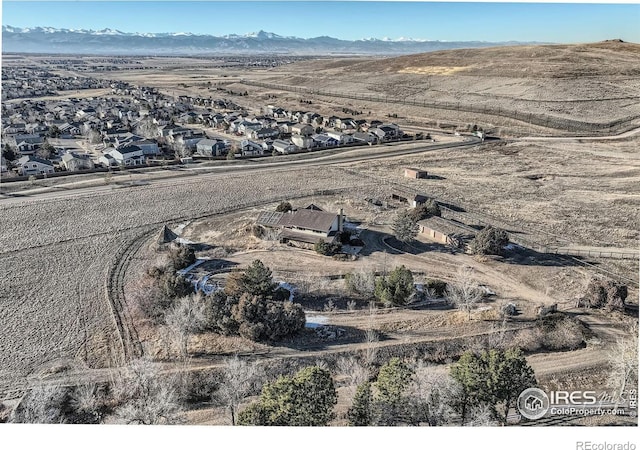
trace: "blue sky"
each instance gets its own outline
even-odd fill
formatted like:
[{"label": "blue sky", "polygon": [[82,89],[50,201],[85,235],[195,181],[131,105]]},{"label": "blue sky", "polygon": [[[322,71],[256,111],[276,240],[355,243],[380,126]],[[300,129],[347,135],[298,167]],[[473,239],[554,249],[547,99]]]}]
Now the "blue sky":
[{"label": "blue sky", "polygon": [[310,37],[327,35],[343,39],[379,38],[388,37],[394,39],[402,37],[439,40],[528,41],[575,43],[617,38],[640,43],[640,4],[539,3],[450,3],[428,2],[330,2],[267,1],[257,2],[115,1],[56,2],[2,1],[2,24],[20,27],[48,26],[60,28],[115,29],[127,32],[187,32],[212,35],[241,34],[264,30],[287,36]]}]

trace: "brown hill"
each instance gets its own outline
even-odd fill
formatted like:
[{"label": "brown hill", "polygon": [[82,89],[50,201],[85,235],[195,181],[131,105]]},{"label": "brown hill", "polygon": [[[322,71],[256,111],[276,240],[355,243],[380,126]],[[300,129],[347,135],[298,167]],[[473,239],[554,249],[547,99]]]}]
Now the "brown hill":
[{"label": "brown hill", "polygon": [[633,76],[640,75],[640,44],[612,40],[589,44],[555,45],[522,46],[451,50],[364,61],[352,61],[352,65],[344,67],[345,71],[353,72],[394,73],[434,75],[449,75],[453,74],[477,76],[508,77],[548,77],[607,76],[612,75]]}]

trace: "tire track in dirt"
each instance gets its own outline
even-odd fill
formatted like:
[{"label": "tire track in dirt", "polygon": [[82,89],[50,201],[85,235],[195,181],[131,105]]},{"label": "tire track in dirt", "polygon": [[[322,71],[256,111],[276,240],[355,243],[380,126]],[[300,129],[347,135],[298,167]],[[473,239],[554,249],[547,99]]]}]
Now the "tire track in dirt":
[{"label": "tire track in dirt", "polygon": [[134,359],[141,357],[143,353],[143,349],[133,322],[127,311],[125,300],[124,287],[127,270],[135,255],[154,230],[148,229],[130,241],[125,241],[121,251],[112,263],[105,284],[105,291],[107,300],[110,306],[117,331],[118,337],[119,347],[121,347],[121,357],[120,366]]}]

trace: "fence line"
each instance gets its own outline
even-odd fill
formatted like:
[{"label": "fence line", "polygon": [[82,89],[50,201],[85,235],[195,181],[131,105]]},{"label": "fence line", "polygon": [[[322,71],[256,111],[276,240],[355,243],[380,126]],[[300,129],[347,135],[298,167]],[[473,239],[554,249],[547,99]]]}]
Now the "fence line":
[{"label": "fence line", "polygon": [[563,130],[569,132],[585,132],[597,134],[609,135],[630,125],[631,122],[640,116],[631,116],[603,123],[581,121],[565,118],[555,117],[499,107],[492,107],[485,105],[479,106],[457,102],[447,102],[428,100],[401,100],[393,97],[359,93],[345,93],[334,91],[329,91],[298,86],[292,86],[241,79],[240,83],[245,85],[275,89],[305,94],[327,96],[365,101],[378,102],[456,111],[492,115],[513,119],[533,125]]}]

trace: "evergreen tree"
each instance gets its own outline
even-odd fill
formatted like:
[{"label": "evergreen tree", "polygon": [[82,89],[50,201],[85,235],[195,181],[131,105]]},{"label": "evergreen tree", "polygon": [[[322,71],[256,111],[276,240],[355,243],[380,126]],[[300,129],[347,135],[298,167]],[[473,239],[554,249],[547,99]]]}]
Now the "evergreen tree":
[{"label": "evergreen tree", "polygon": [[397,215],[392,224],[392,229],[395,237],[400,241],[406,243],[413,241],[417,235],[419,230],[419,226],[412,216],[408,211],[403,211]]},{"label": "evergreen tree", "polygon": [[357,387],[352,406],[348,409],[347,416],[350,426],[368,426],[373,424],[373,399],[371,387],[371,383],[367,381]]},{"label": "evergreen tree", "polygon": [[478,354],[467,352],[463,354],[456,365],[452,367],[451,374],[454,379],[459,382],[462,388],[462,394],[459,405],[459,412],[464,419],[470,409],[488,405],[492,410],[495,417],[506,423],[509,408],[514,407],[520,393],[525,389],[537,385],[533,369],[529,366],[521,349],[511,349],[504,351],[492,349]]},{"label": "evergreen tree", "polygon": [[326,426],[333,417],[333,408],[337,401],[337,395],[332,377],[327,370],[315,366],[302,369],[292,378],[282,376],[275,381],[264,386],[259,400],[248,407],[239,414],[237,422],[241,425],[286,426]]},{"label": "evergreen tree", "polygon": [[277,286],[273,281],[271,270],[267,267],[259,260],[254,260],[250,266],[245,271],[239,282],[242,292],[262,297],[272,297]]},{"label": "evergreen tree", "polygon": [[379,277],[376,281],[375,291],[374,294],[376,298],[387,306],[401,306],[406,304],[415,292],[414,282],[412,272],[403,266],[395,267],[387,277]]}]

